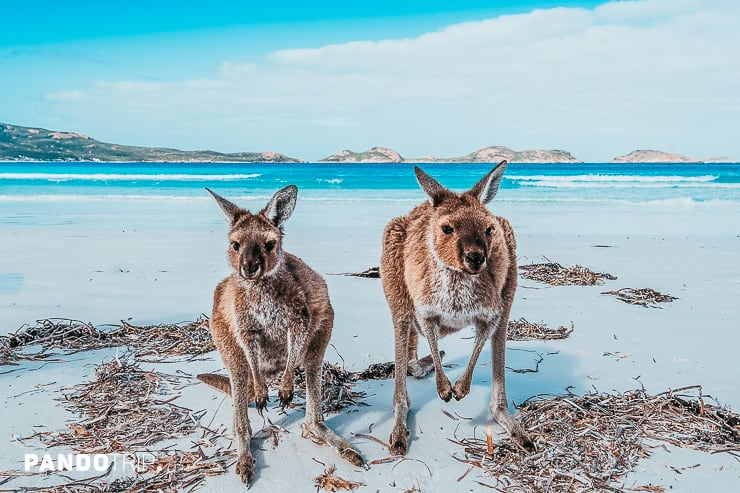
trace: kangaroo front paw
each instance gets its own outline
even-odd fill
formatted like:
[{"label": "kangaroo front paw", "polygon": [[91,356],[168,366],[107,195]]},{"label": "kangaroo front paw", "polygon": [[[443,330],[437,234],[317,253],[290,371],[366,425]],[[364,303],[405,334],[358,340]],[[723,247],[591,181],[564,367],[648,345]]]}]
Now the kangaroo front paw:
[{"label": "kangaroo front paw", "polygon": [[256,409],[257,409],[259,416],[263,416],[264,411],[266,408],[269,401],[268,395],[266,393],[265,395],[257,397],[255,400]]},{"label": "kangaroo front paw", "polygon": [[405,455],[407,452],[407,448],[408,438],[410,433],[407,427],[403,426],[404,427],[395,427],[392,432],[389,440],[390,446],[390,450],[391,454],[396,455]]},{"label": "kangaroo front paw", "polygon": [[354,449],[350,447],[346,447],[339,451],[340,456],[347,461],[355,466],[362,467],[366,465],[364,460],[360,453]]},{"label": "kangaroo front paw", "polygon": [[278,392],[278,397],[281,407],[285,408],[287,406],[292,402],[294,396],[294,392],[293,388],[285,389],[281,388]]},{"label": "kangaroo front paw", "polygon": [[465,382],[459,379],[454,385],[453,391],[455,399],[459,401],[467,395],[469,394],[471,387],[471,382],[469,381]]},{"label": "kangaroo front paw", "polygon": [[453,395],[453,391],[451,383],[446,376],[441,376],[443,377],[437,379],[437,390],[440,398],[446,402],[449,402]]},{"label": "kangaroo front paw", "polygon": [[245,454],[241,454],[238,458],[235,469],[236,474],[240,477],[242,483],[244,483],[249,487],[252,482],[254,478],[254,468],[255,462],[252,456]]}]

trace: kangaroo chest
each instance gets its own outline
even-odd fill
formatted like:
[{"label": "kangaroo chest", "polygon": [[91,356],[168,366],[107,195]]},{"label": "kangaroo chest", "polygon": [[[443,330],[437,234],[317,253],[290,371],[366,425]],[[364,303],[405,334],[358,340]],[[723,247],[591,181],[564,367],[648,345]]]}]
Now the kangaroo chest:
[{"label": "kangaroo chest", "polygon": [[475,325],[478,321],[493,322],[499,317],[501,304],[499,295],[480,277],[444,268],[431,276],[428,292],[414,303],[418,317],[438,320],[441,335],[456,331],[468,326]]},{"label": "kangaroo chest", "polygon": [[287,344],[287,333],[290,327],[296,328],[307,326],[308,318],[308,311],[305,301],[293,293],[284,293],[267,284],[263,286],[255,286],[247,292],[244,300],[246,321],[252,331],[257,331],[264,337],[272,340],[283,341]]},{"label": "kangaroo chest", "polygon": [[308,326],[308,311],[305,301],[294,293],[285,293],[278,290],[269,285],[254,285],[246,288],[242,302],[244,309],[238,323],[240,343],[245,351],[252,351],[258,362],[261,373],[268,379],[274,376],[283,369],[287,358],[288,348],[289,332],[298,333],[305,333]]}]

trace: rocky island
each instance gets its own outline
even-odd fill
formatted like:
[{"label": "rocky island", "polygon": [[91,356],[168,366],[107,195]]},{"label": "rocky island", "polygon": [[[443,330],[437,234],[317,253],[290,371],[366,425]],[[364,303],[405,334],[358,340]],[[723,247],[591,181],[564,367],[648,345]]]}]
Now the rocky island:
[{"label": "rocky island", "polygon": [[615,163],[734,163],[738,160],[723,156],[715,156],[699,160],[686,156],[654,150],[636,150],[626,155],[616,157],[610,162]]},{"label": "rocky island", "polygon": [[[276,152],[247,152],[225,153],[208,150],[187,151],[168,148],[130,146],[101,142],[80,133],[57,131],[0,123],[0,161],[57,161],[80,162],[163,162],[196,163],[223,162],[246,163],[299,163],[304,161]],[[436,157],[432,155],[416,158],[405,158],[396,151],[386,147],[373,147],[363,152],[356,152],[346,149],[319,160],[320,163],[496,163],[505,159],[512,163],[583,163],[568,151],[535,149],[516,151],[504,146],[488,146],[459,157]],[[716,156],[701,160],[656,150],[636,150],[627,154],[613,158],[610,163],[717,163],[738,162],[732,158]]]},{"label": "rocky island", "polygon": [[404,158],[395,150],[383,147],[374,147],[364,152],[354,152],[350,150],[344,150],[327,157],[318,162],[364,163],[400,163],[404,162],[415,163],[496,163],[504,159],[514,163],[582,163],[567,151],[559,150],[527,150],[518,152],[502,146],[489,146],[460,157],[438,158],[431,155],[419,158]]},{"label": "rocky island", "polygon": [[533,150],[515,151],[509,148],[502,146],[490,146],[475,151],[461,157],[443,158],[437,158],[432,155],[410,161],[415,162],[458,162],[491,163],[498,162],[505,159],[512,163],[580,163],[582,162],[566,151],[562,150]]},{"label": "rocky island", "polygon": [[690,158],[685,156],[654,150],[636,150],[624,155],[615,157],[610,161],[613,163],[683,163],[702,162],[699,160]]},{"label": "rocky island", "polygon": [[391,149],[382,147],[374,147],[364,152],[354,152],[346,149],[331,155],[318,161],[319,162],[357,163],[400,163],[406,161],[399,153]]},{"label": "rocky island", "polygon": [[166,148],[158,148],[118,145],[98,141],[85,135],[70,132],[52,131],[40,128],[33,128],[0,123],[0,160],[9,161],[79,161],[102,162],[181,162],[185,163],[210,162],[296,163],[301,161],[276,152],[252,152],[222,153],[208,150],[188,151]]}]

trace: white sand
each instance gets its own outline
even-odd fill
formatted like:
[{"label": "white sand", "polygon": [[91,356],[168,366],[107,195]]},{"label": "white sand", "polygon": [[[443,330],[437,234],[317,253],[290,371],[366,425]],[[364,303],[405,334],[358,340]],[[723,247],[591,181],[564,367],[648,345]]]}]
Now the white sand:
[{"label": "white sand", "polygon": [[[538,393],[562,393],[570,385],[575,390],[623,391],[643,385],[652,393],[697,383],[722,403],[740,411],[740,367],[736,360],[740,269],[740,208],[729,205],[614,205],[607,208],[575,204],[530,204],[500,201],[492,209],[508,217],[517,231],[520,263],[538,262],[544,256],[567,265],[578,263],[619,276],[602,287],[550,287],[522,279],[511,315],[554,326],[575,323],[575,332],[566,341],[509,343],[507,365],[513,368],[533,367],[537,351],[545,356],[538,373],[507,373],[508,398],[518,403]],[[6,333],[42,317],[65,317],[105,324],[131,317],[133,323],[190,321],[202,313],[210,313],[212,287],[229,271],[225,258],[227,229],[216,206],[206,198],[190,201],[104,201],[73,203],[0,203],[2,218],[17,217],[18,223],[0,229],[0,272],[23,275],[22,289],[0,288],[0,329]],[[337,475],[365,483],[364,491],[401,491],[417,483],[422,491],[481,491],[475,480],[495,483],[475,470],[460,482],[455,481],[467,468],[450,457],[463,451],[448,441],[455,431],[462,438],[489,422],[487,403],[490,397],[490,352],[486,349],[480,358],[472,392],[461,402],[444,403],[437,397],[433,379],[410,381],[413,433],[408,457],[419,461],[376,465],[366,472],[349,466],[324,448],[300,438],[301,412],[290,411],[286,425],[290,432],[276,449],[256,450],[258,465],[254,491],[313,491],[312,482],[324,469],[311,458],[338,466]],[[301,200],[286,227],[286,247],[326,275],[337,317],[327,361],[340,362],[339,353],[349,369],[393,359],[393,333],[379,280],[333,276],[329,273],[357,272],[378,264],[381,232],[387,220],[412,208],[411,202],[334,202]],[[21,469],[24,452],[44,453],[40,446],[25,447],[13,439],[44,429],[61,429],[74,418],[57,403],[62,387],[91,379],[94,364],[111,359],[115,349],[68,356],[69,363],[25,363],[17,367],[0,367],[1,388],[0,470]],[[731,491],[740,477],[740,463],[728,454],[712,455],[669,447],[657,450],[624,481],[627,487],[652,483],[682,491]],[[329,416],[328,421],[340,434],[369,433],[387,441],[392,423],[392,380],[359,385],[370,394],[368,404],[355,412]],[[231,402],[205,385],[185,388],[179,404],[209,411],[204,420],[220,422],[231,428]],[[624,287],[651,287],[680,299],[657,310],[628,305],[598,293]],[[442,340],[452,381],[461,373],[469,353],[471,330]],[[214,352],[210,362],[158,366],[164,372],[215,370],[222,366]],[[239,491],[243,488],[232,472],[209,480],[205,491]],[[358,439],[353,441],[369,461],[389,455],[378,444]],[[0,489],[62,482],[53,476],[45,482],[24,477],[2,485]],[[474,418],[453,422],[441,410]],[[254,430],[261,428],[262,419],[250,408]],[[284,418],[270,410],[270,418],[277,423]]]}]

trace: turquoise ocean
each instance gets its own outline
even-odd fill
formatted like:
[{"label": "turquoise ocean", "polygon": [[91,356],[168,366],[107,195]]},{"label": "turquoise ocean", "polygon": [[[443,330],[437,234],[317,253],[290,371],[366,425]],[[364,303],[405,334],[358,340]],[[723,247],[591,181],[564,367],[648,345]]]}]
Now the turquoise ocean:
[{"label": "turquoise ocean", "polygon": [[[288,184],[298,185],[302,200],[344,200],[349,201],[382,200],[417,201],[423,196],[415,181],[412,164],[332,164],[312,163],[290,164],[255,164],[99,163],[34,163],[0,163],[0,208],[7,210],[23,203],[115,200],[180,200],[204,196],[204,187],[212,188],[228,196],[259,199],[270,196],[274,191]],[[660,203],[668,205],[740,203],[740,163],[696,164],[605,164],[521,164],[513,163],[508,166],[497,200],[516,202]],[[473,163],[438,164],[420,165],[447,187],[458,190],[468,189],[494,165]],[[0,218],[8,220],[4,213]]]},{"label": "turquoise ocean", "polygon": [[[75,163],[13,162],[0,164],[0,243],[7,242],[6,255],[0,263],[0,294],[17,292],[24,285],[24,276],[13,263],[14,255],[34,256],[37,238],[47,238],[61,262],[70,262],[78,254],[65,247],[71,234],[91,239],[134,231],[163,232],[187,232],[198,242],[200,232],[212,230],[223,223],[204,187],[208,187],[249,209],[261,208],[277,189],[293,183],[299,187],[299,218],[291,222],[291,232],[299,239],[316,233],[312,225],[321,224],[322,235],[349,234],[359,228],[378,237],[389,217],[402,214],[426,198],[414,179],[413,164],[303,164]],[[607,232],[626,235],[699,231],[710,234],[732,231],[733,236],[740,233],[740,163],[692,164],[525,164],[511,163],[491,209],[510,218],[520,234],[538,233],[538,241],[547,241],[547,233],[558,239],[563,234],[578,235],[581,228],[595,227],[593,222],[608,223]],[[476,163],[434,164],[420,165],[444,185],[457,191],[467,190],[495,165]],[[351,244],[359,257],[376,258],[378,241]],[[589,216],[591,223],[577,220]]]}]

